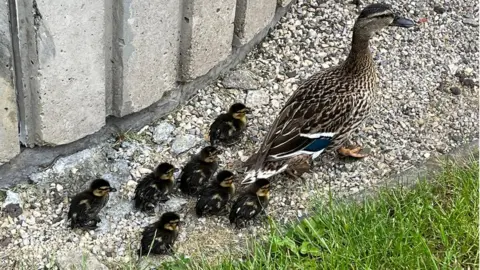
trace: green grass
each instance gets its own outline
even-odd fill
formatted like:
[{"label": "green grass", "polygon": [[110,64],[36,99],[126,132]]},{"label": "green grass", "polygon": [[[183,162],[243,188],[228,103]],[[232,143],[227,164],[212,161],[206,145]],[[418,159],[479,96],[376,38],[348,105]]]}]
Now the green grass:
[{"label": "green grass", "polygon": [[172,263],[165,263],[161,269],[336,269],[478,269],[478,209],[478,180],[478,161],[472,161],[468,166],[462,167],[447,165],[443,174],[433,181],[422,181],[413,188],[406,189],[397,188],[382,191],[373,198],[368,198],[361,203],[331,201],[325,205],[319,206],[314,216],[286,230],[277,227],[272,223],[271,235],[261,244],[255,240],[243,259],[233,255],[228,255],[215,265],[209,264],[202,259],[182,259]]}]

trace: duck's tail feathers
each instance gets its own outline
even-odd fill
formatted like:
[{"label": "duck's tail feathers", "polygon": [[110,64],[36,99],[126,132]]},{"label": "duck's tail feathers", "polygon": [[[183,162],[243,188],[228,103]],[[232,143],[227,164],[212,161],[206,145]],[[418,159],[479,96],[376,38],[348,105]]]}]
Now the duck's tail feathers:
[{"label": "duck's tail feathers", "polygon": [[274,170],[263,170],[256,172],[258,171],[248,171],[244,179],[242,180],[241,185],[248,185],[253,183],[258,179],[267,179],[278,174],[283,172],[287,169],[288,165],[286,164],[284,165],[278,169]]}]

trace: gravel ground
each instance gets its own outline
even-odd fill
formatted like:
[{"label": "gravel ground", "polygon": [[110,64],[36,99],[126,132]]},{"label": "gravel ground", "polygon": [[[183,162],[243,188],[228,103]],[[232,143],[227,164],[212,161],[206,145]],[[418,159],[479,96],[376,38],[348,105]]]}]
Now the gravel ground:
[{"label": "gravel ground", "polygon": [[[237,69],[199,92],[195,97],[163,120],[137,131],[124,134],[120,141],[113,138],[104,144],[58,160],[53,166],[30,177],[37,184],[19,186],[8,192],[6,200],[20,203],[22,214],[14,218],[3,215],[0,221],[0,262],[9,269],[61,268],[82,248],[84,252],[94,254],[88,264],[103,264],[114,270],[125,264],[135,265],[137,258],[131,254],[136,250],[141,228],[156,219],[132,211],[130,200],[137,181],[160,162],[165,161],[182,166],[190,156],[206,144],[204,137],[209,125],[217,115],[235,101],[246,101],[253,109],[247,133],[242,142],[224,152],[221,157],[221,167],[241,172],[239,164],[255,151],[283,103],[303,79],[345,59],[349,49],[352,26],[360,8],[342,1],[299,1],[266,38]],[[335,196],[344,196],[372,186],[431,157],[438,156],[478,137],[478,21],[479,9],[476,1],[449,1],[443,5],[436,5],[431,1],[395,1],[395,7],[420,24],[413,29],[386,29],[371,42],[380,75],[380,89],[382,98],[371,117],[353,141],[369,149],[371,156],[356,162],[338,158],[334,153],[327,153],[317,161],[313,173],[306,175],[304,184],[281,178],[275,180],[268,214],[280,222],[292,220],[308,212],[309,198],[325,195],[330,188]],[[186,222],[176,247],[177,253],[189,256],[202,255],[212,258],[229,248],[233,250],[242,248],[248,235],[261,235],[265,230],[265,222],[259,221],[245,229],[235,230],[228,223],[226,217],[196,219],[192,212],[194,200],[177,194],[160,212],[174,209],[182,214]],[[65,219],[68,208],[68,197],[85,188],[94,177],[104,177],[119,189],[103,212],[101,227],[95,232],[80,232],[67,229]],[[156,257],[141,262],[158,262],[166,258]]]}]

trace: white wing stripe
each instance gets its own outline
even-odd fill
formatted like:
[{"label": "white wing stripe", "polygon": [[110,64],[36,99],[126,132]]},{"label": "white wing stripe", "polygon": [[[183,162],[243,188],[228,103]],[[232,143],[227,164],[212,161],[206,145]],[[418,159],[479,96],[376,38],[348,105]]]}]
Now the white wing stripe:
[{"label": "white wing stripe", "polygon": [[337,133],[333,132],[327,132],[323,133],[309,134],[307,134],[301,133],[300,136],[312,139],[316,139],[322,137],[332,137]]},{"label": "white wing stripe", "polygon": [[303,154],[312,155],[313,155],[316,157],[321,154],[324,150],[324,149],[321,150],[316,152],[304,151],[305,150],[298,151],[285,155],[272,155],[268,156],[276,160],[281,159],[287,158]]}]

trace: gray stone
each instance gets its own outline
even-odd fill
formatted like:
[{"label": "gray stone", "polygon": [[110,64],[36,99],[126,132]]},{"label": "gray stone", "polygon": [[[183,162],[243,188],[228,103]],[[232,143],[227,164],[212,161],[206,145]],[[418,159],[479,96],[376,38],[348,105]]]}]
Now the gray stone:
[{"label": "gray stone", "polygon": [[288,5],[293,1],[291,0],[277,0],[278,5],[284,7]]},{"label": "gray stone", "polygon": [[179,154],[184,152],[187,151],[195,146],[197,142],[197,138],[193,135],[187,134],[185,135],[179,136],[174,140],[171,148],[173,153],[178,155]]},{"label": "gray stone", "polygon": [[18,193],[14,192],[10,190],[7,190],[6,193],[6,198],[3,204],[3,207],[10,204],[16,204],[21,205],[22,203],[21,199]]},{"label": "gray stone", "polygon": [[450,90],[453,95],[460,95],[461,93],[461,89],[459,87],[453,86],[455,87],[451,87]]},{"label": "gray stone", "polygon": [[[114,1],[114,10],[118,9],[114,16],[114,23],[119,25],[120,31],[114,31],[114,59],[115,64],[113,78],[113,113],[117,116],[121,116],[136,112],[149,106],[162,98],[165,92],[171,91],[176,86],[178,57],[180,42],[180,29],[182,17],[181,10],[182,1],[174,0],[156,0],[152,1],[132,0]],[[123,5],[119,9],[118,5]],[[121,33],[119,37],[115,35]]]},{"label": "gray stone", "polygon": [[236,0],[215,1],[207,0],[192,0],[184,3],[184,17],[182,22],[181,57],[181,69],[180,79],[183,81],[189,81],[197,77],[204,75],[217,64],[227,58],[231,53],[234,28],[234,23]]},{"label": "gray stone", "polygon": [[277,4],[277,0],[238,0],[237,5],[235,17],[235,35],[238,40],[236,40],[235,44],[243,45],[248,42],[257,34],[271,22],[274,16]]},{"label": "gray stone", "polygon": [[153,141],[156,143],[160,144],[168,140],[171,134],[175,128],[174,127],[174,126],[166,122],[160,122],[155,128],[153,134]]},{"label": "gray stone", "polygon": [[12,43],[10,30],[8,1],[1,1],[0,4],[0,85],[0,165],[6,162],[15,156],[20,152],[20,146],[18,136],[18,126],[17,115],[16,94],[13,85],[13,74]]},{"label": "gray stone", "polygon": [[259,82],[256,80],[255,76],[251,71],[245,70],[237,70],[231,73],[230,73],[223,78],[222,83],[224,87],[228,89],[249,90],[254,90],[259,88],[260,86]]},{"label": "gray stone", "polygon": [[109,270],[106,266],[100,262],[98,260],[93,254],[89,252],[84,250],[75,249],[71,250],[64,251],[59,252],[56,257],[57,262],[57,266],[62,270],[80,269],[84,269],[85,265],[90,270]]},{"label": "gray stone", "polygon": [[433,9],[436,13],[441,14],[443,14],[446,10],[445,8],[439,5],[435,5]]},{"label": "gray stone", "polygon": [[181,210],[187,203],[187,200],[183,198],[177,197],[171,197],[170,199],[163,204],[161,205],[163,212],[169,212],[167,211],[177,212]]},{"label": "gray stone", "polygon": [[461,80],[462,85],[470,88],[474,88],[476,84],[473,79],[469,78],[468,78]]},{"label": "gray stone", "polygon": [[117,224],[123,220],[125,216],[134,211],[132,201],[128,201],[120,198],[121,196],[117,193],[112,193],[109,201],[105,208],[100,213],[102,219],[97,228],[96,231],[99,234],[105,234],[112,233],[112,224]]},{"label": "gray stone", "polygon": [[48,186],[52,183],[63,186],[68,195],[72,195],[87,188],[94,178],[103,178],[110,182],[114,187],[119,188],[121,184],[128,181],[130,176],[128,162],[123,159],[119,159],[114,162],[109,161],[106,157],[106,151],[111,147],[108,145],[101,145],[101,146],[84,150],[69,156],[59,158],[50,168],[40,172],[34,173],[29,176],[30,180],[35,183],[42,186]]},{"label": "gray stone", "polygon": [[247,95],[246,102],[247,106],[265,105],[269,104],[270,100],[268,93],[269,92],[263,91],[249,91]]},{"label": "gray stone", "polygon": [[19,204],[8,204],[3,208],[3,212],[7,215],[13,218],[18,217],[23,214],[23,209],[21,208]]},{"label": "gray stone", "polygon": [[7,190],[6,195],[7,195],[2,207],[4,212],[11,217],[16,217],[20,216],[23,212],[23,211],[22,207],[21,209],[22,201],[18,193],[14,192],[10,190]]},{"label": "gray stone", "polygon": [[479,26],[479,23],[477,18],[464,18],[463,21],[464,24],[472,26]]}]

